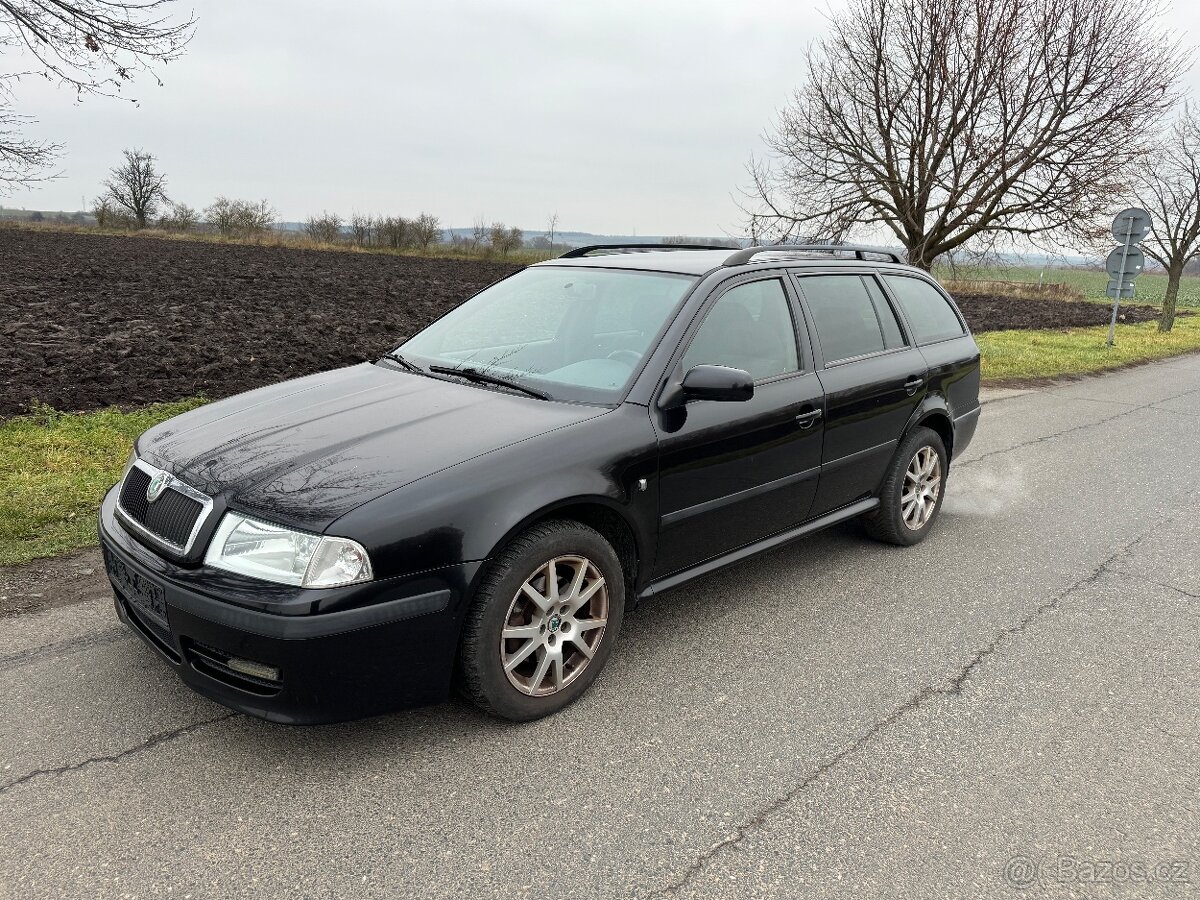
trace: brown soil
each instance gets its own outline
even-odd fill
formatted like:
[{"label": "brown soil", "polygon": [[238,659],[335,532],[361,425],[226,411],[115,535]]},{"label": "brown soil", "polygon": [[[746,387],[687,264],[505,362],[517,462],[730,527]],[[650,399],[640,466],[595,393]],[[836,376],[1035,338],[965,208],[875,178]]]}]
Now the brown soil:
[{"label": "brown soil", "polygon": [[23,413],[34,400],[65,410],[85,410],[110,405],[135,406],[199,395],[216,398],[292,377],[377,357],[401,340],[486,285],[521,267],[497,263],[54,232],[5,228],[0,237],[0,416]]},{"label": "brown soil", "polygon": [[[86,410],[111,405],[129,407],[199,395],[213,399],[300,375],[374,358],[486,285],[520,268],[497,262],[438,259],[5,228],[0,237],[0,416],[20,414],[36,401],[64,410]],[[957,299],[973,331],[1106,325],[1110,309],[1102,304],[963,293]],[[1129,306],[1123,310],[1123,322],[1153,321],[1159,313],[1151,307]]]},{"label": "brown soil", "polygon": [[108,584],[100,551],[94,547],[57,557],[37,560],[20,566],[0,567],[0,620],[23,614],[82,602],[100,597],[111,597],[111,588]]},{"label": "brown soil", "polygon": [[[1111,321],[1111,305],[1082,301],[955,293],[955,299],[973,332],[1021,329],[1057,329],[1106,325]],[[1156,321],[1161,317],[1161,310],[1151,306],[1122,305],[1117,321],[1128,324]],[[1178,315],[1190,315],[1181,311]]]}]

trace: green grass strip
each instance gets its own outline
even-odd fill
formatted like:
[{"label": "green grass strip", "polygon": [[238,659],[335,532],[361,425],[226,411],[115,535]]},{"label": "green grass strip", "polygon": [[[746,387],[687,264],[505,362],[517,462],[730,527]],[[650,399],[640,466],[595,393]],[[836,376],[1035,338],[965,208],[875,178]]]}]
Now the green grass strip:
[{"label": "green grass strip", "polygon": [[66,414],[42,406],[29,414],[0,422],[0,566],[18,564],[96,544],[96,513],[104,492],[119,478],[134,439],[144,430],[161,421],[201,405],[202,399],[192,399],[125,412],[114,407],[94,412]]},{"label": "green grass strip", "polygon": [[1106,346],[1107,326],[1056,330],[1023,330],[984,332],[974,336],[981,349],[983,380],[988,383],[1088,374],[1181,354],[1200,349],[1200,316],[1178,317],[1171,333],[1160,333],[1156,322],[1133,325],[1118,325],[1114,347]]}]

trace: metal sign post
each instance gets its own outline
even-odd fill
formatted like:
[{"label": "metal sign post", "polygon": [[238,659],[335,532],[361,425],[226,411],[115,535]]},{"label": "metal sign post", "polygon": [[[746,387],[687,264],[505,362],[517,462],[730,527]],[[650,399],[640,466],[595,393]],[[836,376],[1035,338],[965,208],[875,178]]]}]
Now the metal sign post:
[{"label": "metal sign post", "polygon": [[1108,347],[1114,344],[1116,322],[1121,297],[1134,297],[1133,279],[1144,269],[1145,260],[1143,252],[1136,246],[1151,230],[1150,215],[1142,208],[1130,208],[1117,215],[1113,223],[1112,230],[1113,238],[1122,245],[1110,252],[1106,262],[1106,268],[1111,279],[1107,287],[1106,294],[1114,299],[1107,340]]}]

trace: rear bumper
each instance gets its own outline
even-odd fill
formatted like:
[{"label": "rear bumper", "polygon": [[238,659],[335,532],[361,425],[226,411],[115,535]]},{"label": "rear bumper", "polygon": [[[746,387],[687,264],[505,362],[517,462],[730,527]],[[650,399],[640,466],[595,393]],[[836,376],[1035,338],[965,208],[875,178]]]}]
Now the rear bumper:
[{"label": "rear bumper", "polygon": [[[363,603],[356,606],[352,591],[338,591],[338,611],[303,614],[286,614],[234,605],[209,591],[194,569],[187,571],[156,555],[132,538],[114,519],[115,492],[109,492],[100,511],[100,538],[118,615],[192,688],[226,706],[263,719],[292,724],[311,724],[345,720],[443,700],[449,692],[463,607],[479,563],[467,563],[415,576],[361,586]],[[162,599],[162,606],[151,610],[130,600],[131,580]],[[286,609],[319,609],[330,591],[296,591],[313,602],[287,604]],[[278,677],[262,677],[274,668]],[[219,592],[219,578],[210,588]]]}]

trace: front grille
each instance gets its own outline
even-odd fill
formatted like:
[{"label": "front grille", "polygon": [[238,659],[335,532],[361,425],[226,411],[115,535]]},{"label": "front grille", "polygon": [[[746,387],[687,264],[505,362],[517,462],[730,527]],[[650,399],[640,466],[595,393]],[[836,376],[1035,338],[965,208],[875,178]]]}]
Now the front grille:
[{"label": "front grille", "polygon": [[162,541],[180,550],[186,549],[196,523],[205,509],[202,503],[170,487],[152,503],[147,500],[146,492],[151,480],[151,474],[136,466],[128,472],[120,494],[120,505],[127,516]]}]

